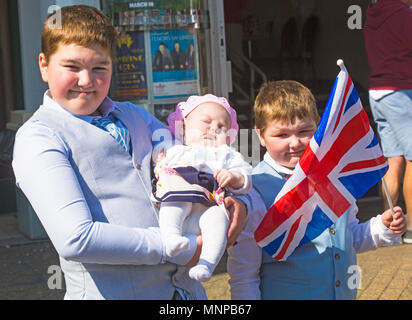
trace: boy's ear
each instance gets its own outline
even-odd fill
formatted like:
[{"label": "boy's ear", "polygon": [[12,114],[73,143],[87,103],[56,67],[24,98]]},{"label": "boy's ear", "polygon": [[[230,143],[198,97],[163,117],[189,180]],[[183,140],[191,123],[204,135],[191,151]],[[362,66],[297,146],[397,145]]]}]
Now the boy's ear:
[{"label": "boy's ear", "polygon": [[44,82],[48,82],[48,76],[47,71],[48,63],[44,54],[45,53],[40,53],[39,56],[39,65],[41,76]]},{"label": "boy's ear", "polygon": [[259,139],[260,143],[262,147],[266,147],[265,142],[263,138],[260,133],[260,129],[258,129],[255,125],[254,129]]}]

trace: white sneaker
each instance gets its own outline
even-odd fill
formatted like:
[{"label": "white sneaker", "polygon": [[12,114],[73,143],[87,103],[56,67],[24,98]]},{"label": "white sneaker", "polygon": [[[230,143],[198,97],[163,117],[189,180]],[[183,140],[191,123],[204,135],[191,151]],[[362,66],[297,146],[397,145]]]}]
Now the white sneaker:
[{"label": "white sneaker", "polygon": [[408,244],[412,244],[412,230],[407,229],[405,233],[402,236],[403,243]]}]

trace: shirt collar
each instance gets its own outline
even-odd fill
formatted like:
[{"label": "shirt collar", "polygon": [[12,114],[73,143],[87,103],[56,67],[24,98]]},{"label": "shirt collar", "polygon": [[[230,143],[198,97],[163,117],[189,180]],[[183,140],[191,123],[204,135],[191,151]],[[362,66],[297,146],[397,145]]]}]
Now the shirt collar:
[{"label": "shirt collar", "polygon": [[44,95],[43,101],[43,105],[47,106],[51,108],[60,112],[65,112],[71,115],[88,122],[91,123],[93,119],[98,118],[106,117],[108,115],[115,109],[115,106],[113,102],[109,97],[105,97],[105,98],[101,104],[98,109],[102,115],[102,116],[79,115],[75,114],[68,110],[63,107],[54,100],[52,99],[50,94],[50,90],[47,90]]},{"label": "shirt collar", "polygon": [[288,176],[292,174],[294,170],[292,170],[283,166],[282,166],[275,161],[269,154],[270,153],[266,152],[263,159],[264,161],[279,173],[283,175],[287,175]]}]

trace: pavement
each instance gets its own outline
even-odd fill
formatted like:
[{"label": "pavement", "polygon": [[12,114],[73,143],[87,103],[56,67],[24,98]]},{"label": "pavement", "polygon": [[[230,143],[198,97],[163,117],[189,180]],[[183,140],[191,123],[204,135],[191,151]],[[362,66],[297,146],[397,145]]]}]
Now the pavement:
[{"label": "pavement", "polygon": [[[59,266],[58,255],[49,239],[32,240],[27,238],[19,229],[16,213],[2,213],[0,217],[0,300],[62,300],[65,292],[64,278],[60,272]],[[376,250],[358,254],[358,263],[361,273],[361,282],[357,300],[412,300],[412,245],[403,244],[395,247],[383,247]],[[227,282],[228,278],[226,271],[226,255],[216,269],[212,279],[204,284],[207,293],[210,300],[230,299],[229,287]],[[358,201],[359,210],[358,219],[362,222],[381,212],[381,200],[377,197]]]}]

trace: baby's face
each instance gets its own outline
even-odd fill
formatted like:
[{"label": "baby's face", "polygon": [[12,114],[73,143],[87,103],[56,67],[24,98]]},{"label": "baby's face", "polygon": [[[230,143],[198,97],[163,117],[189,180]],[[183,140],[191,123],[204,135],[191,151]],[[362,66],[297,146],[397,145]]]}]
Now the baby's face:
[{"label": "baby's face", "polygon": [[191,112],[189,114],[184,120],[185,128],[185,145],[202,144],[208,146],[212,146],[216,147],[225,144],[229,144],[229,137],[228,132],[230,128],[231,120],[230,116],[226,109],[218,104],[212,102],[208,102],[200,105]]}]

